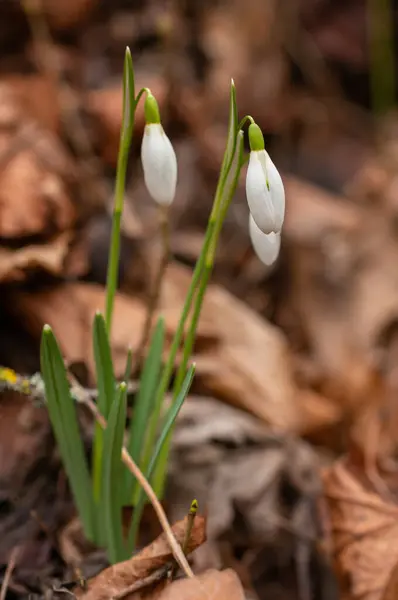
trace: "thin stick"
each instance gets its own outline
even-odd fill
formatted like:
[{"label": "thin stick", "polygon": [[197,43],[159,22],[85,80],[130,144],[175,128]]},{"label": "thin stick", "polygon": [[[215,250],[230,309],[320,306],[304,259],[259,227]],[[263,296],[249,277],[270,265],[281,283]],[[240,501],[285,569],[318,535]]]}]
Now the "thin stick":
[{"label": "thin stick", "polygon": [[[184,554],[173,533],[164,511],[151,486],[128,452],[124,445],[122,448],[122,460],[127,467],[135,477],[145,492],[155,511],[169,543],[171,549],[176,560],[181,568],[185,573],[187,577],[195,577]],[[101,415],[92,399],[87,397],[81,400],[87,407],[93,415],[102,428],[105,429],[107,425],[105,418]]]},{"label": "thin stick", "polygon": [[153,318],[159,302],[161,290],[162,282],[169,263],[170,255],[170,233],[168,211],[168,207],[161,206],[159,209],[159,222],[160,234],[162,245],[162,255],[158,269],[150,296],[146,314],[146,319],[143,328],[141,339],[136,352],[136,369],[140,369],[141,360],[148,342],[152,326]]},{"label": "thin stick", "polygon": [[15,567],[19,552],[19,548],[17,545],[12,551],[10,557],[4,576],[0,592],[0,600],[5,600],[7,591],[13,571]]},{"label": "thin stick", "polygon": [[165,578],[170,568],[171,564],[166,564],[155,571],[143,579],[136,581],[130,585],[120,592],[112,596],[112,600],[120,600],[131,594],[141,590],[160,581]]}]

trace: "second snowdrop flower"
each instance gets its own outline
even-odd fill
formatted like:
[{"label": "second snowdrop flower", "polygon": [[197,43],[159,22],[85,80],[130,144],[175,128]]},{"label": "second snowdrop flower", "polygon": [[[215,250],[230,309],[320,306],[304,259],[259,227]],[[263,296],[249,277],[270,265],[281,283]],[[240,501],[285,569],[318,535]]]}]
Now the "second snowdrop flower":
[{"label": "second snowdrop flower", "polygon": [[279,173],[264,147],[264,141],[262,133],[258,125],[253,122],[249,128],[250,157],[246,180],[246,192],[249,209],[254,220],[259,229],[265,234],[276,233],[280,232],[283,224],[285,211],[285,195],[283,183]]},{"label": "second snowdrop flower", "polygon": [[144,174],[145,183],[149,193],[155,202],[163,206],[168,206],[174,201],[177,178],[177,161],[175,153],[171,143],[164,131],[160,121],[160,116],[157,102],[155,98],[152,94],[148,93],[145,102],[145,117],[146,123],[141,150],[141,156]]}]

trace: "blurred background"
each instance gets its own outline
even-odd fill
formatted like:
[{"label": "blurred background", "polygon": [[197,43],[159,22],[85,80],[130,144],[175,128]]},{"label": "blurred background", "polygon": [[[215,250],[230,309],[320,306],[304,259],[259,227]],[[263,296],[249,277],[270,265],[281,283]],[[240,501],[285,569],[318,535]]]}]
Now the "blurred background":
[{"label": "blurred background", "polygon": [[[266,147],[284,180],[287,204],[280,257],[271,270],[261,265],[250,245],[244,173],[226,221],[195,348],[196,378],[176,431],[167,500],[170,519],[185,514],[194,496],[208,512],[208,544],[197,552],[195,569],[232,567],[239,573],[248,598],[289,599],[382,598],[398,560],[396,491],[398,356],[398,159],[396,2],[385,0],[2,0],[0,4],[0,364],[29,376],[39,370],[40,333],[44,322],[53,325],[68,365],[84,386],[94,386],[90,336],[93,311],[103,308],[114,182],[121,121],[123,60],[126,44],[132,52],[137,88],[148,86],[158,99],[164,127],[176,148],[179,170],[177,195],[172,211],[172,255],[160,302],[171,340],[209,215],[226,140],[230,78],[236,82],[239,115],[251,114],[264,132]],[[41,597],[50,578],[64,577],[72,561],[64,545],[73,509],[44,409],[11,391],[0,396],[0,576],[4,573],[14,547],[21,549],[9,590],[10,598]],[[144,122],[142,107],[138,111],[128,172],[120,273],[112,346],[121,376],[127,350],[139,342],[147,300],[160,255],[156,211],[144,187],[139,155]],[[89,571],[101,558],[80,547],[79,560]]]}]

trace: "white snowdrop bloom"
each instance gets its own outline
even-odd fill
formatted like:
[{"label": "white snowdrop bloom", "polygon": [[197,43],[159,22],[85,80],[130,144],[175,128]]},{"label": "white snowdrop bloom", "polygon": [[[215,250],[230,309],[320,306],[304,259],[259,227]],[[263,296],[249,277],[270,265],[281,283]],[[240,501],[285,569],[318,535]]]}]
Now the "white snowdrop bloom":
[{"label": "white snowdrop bloom", "polygon": [[149,193],[154,200],[161,206],[168,206],[174,201],[177,178],[177,159],[172,145],[161,124],[159,109],[156,99],[148,88],[144,108],[146,125],[145,127],[141,150],[141,156],[144,174],[145,183]]},{"label": "white snowdrop bloom", "polygon": [[141,156],[144,174],[145,183],[149,193],[155,202],[160,205],[167,206],[173,202],[175,195],[177,179],[177,159],[172,145],[169,139],[165,133],[160,123],[149,123],[145,127],[141,150]]},{"label": "white snowdrop bloom", "polygon": [[281,236],[280,232],[276,233],[272,232],[268,234],[263,233],[258,227],[252,215],[250,213],[249,222],[249,231],[252,244],[255,252],[262,263],[269,267],[275,263],[279,254],[281,242]]},{"label": "white snowdrop bloom", "polygon": [[251,124],[249,128],[249,139],[251,149],[246,179],[246,194],[249,207],[252,216],[257,225],[263,233],[267,234],[280,232],[283,224],[285,211],[285,195],[283,183],[279,173],[264,147],[263,137],[260,128],[255,124]]}]

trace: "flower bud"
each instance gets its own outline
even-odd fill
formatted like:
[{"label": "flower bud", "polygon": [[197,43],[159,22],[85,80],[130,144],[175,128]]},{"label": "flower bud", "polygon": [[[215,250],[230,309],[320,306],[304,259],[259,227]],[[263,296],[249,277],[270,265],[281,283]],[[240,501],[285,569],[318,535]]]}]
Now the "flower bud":
[{"label": "flower bud", "polygon": [[175,153],[171,143],[164,131],[160,121],[159,109],[156,100],[152,94],[148,94],[145,103],[145,112],[146,124],[144,132],[141,150],[141,158],[143,167],[145,183],[149,193],[155,202],[163,206],[168,206],[174,201],[177,178],[177,161]]},{"label": "flower bud", "polygon": [[246,179],[246,191],[247,199],[250,211],[255,222],[262,232],[267,234],[280,232],[284,221],[285,205],[285,195],[283,183],[279,173],[264,147],[263,137],[260,128],[254,123],[249,126],[249,141],[251,149]]},{"label": "flower bud", "polygon": [[249,220],[249,232],[253,248],[256,254],[263,264],[269,267],[275,263],[279,254],[281,242],[281,234],[272,232],[268,234],[264,234],[257,226],[251,214]]}]

